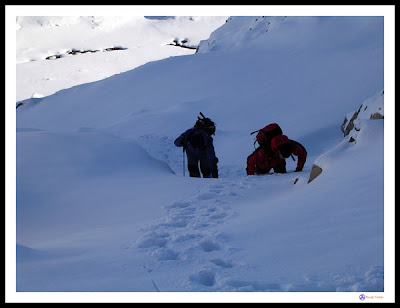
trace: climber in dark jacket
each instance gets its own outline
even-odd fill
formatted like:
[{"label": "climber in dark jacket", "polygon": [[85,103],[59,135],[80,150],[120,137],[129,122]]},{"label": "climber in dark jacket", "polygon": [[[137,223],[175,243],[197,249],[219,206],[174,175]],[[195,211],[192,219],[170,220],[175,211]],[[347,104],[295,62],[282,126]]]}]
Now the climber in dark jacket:
[{"label": "climber in dark jacket", "polygon": [[[200,113],[203,118],[198,117],[198,119],[194,127],[189,129],[180,135],[173,143],[178,147],[184,147],[188,161],[188,169],[190,177],[200,177],[200,171],[203,176],[205,178],[218,178],[218,166],[217,168],[218,159],[215,154],[212,135],[215,135],[215,123],[208,118],[206,118]],[[200,170],[199,169],[199,163],[200,165]]]}]

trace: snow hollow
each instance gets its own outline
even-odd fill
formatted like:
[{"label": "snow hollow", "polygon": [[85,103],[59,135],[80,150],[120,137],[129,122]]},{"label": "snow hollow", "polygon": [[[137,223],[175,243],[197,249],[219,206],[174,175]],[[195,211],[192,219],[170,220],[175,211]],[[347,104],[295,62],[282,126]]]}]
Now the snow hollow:
[{"label": "snow hollow", "polygon": [[[52,95],[24,100],[17,110],[17,291],[102,292],[300,292],[359,292],[384,292],[384,242],[383,119],[371,120],[367,116],[355,120],[355,129],[346,138],[340,129],[345,117],[364,106],[379,106],[383,117],[383,17],[260,17],[231,17],[207,39],[200,42],[197,53],[154,61],[102,80],[66,88]],[[293,172],[297,163],[287,159],[288,173],[246,176],[246,159],[254,149],[252,131],[277,122],[288,137],[303,144],[309,154],[303,172]],[[183,177],[182,149],[174,147],[173,140],[194,124],[200,111],[218,124],[214,141],[220,174],[218,180]],[[320,176],[308,183],[313,163],[324,169]]]}]

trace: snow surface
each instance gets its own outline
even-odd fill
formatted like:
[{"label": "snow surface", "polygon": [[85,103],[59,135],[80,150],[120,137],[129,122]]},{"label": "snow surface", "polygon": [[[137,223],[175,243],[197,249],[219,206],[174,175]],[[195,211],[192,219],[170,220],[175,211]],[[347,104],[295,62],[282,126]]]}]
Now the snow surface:
[{"label": "snow surface", "polygon": [[[196,47],[201,39],[207,39],[210,33],[224,23],[227,17],[190,17],[180,16],[168,18],[153,18],[141,16],[42,16],[19,16],[16,21],[17,49],[17,101],[33,97],[41,97],[50,95],[60,90],[84,83],[103,79],[116,74],[131,70],[147,62],[158,60],[172,56],[193,54],[195,50],[176,47],[171,45],[174,39],[186,40],[185,46]],[[99,51],[94,53],[79,53],[74,56],[66,53],[73,50],[80,51]],[[121,47],[126,49],[110,52],[102,52],[105,48]],[[43,61],[48,57],[63,56],[59,59]]]},{"label": "snow surface", "polygon": [[[16,101],[25,103],[17,109],[17,257],[16,290],[22,292],[136,292],[127,299],[133,301],[142,291],[155,301],[155,292],[177,295],[190,292],[190,300],[205,300],[201,292],[212,294],[230,293],[226,301],[237,300],[236,294],[284,294],[287,301],[292,294],[316,292],[333,292],[351,294],[350,300],[357,301],[361,292],[384,292],[384,120],[361,119],[355,143],[343,137],[340,127],[345,116],[362,103],[376,105],[383,90],[383,17],[232,17],[206,40],[201,41],[198,53],[150,62],[133,69],[123,61],[113,62],[126,51],[63,57],[54,61],[42,60],[24,62],[48,51],[60,51],[66,48],[97,48],[118,44],[133,48],[125,33],[149,23],[174,22],[165,30],[171,38],[179,22],[186,26],[190,19],[141,19],[116,22],[97,18],[99,36],[86,38],[95,21],[84,18],[29,18],[19,21],[17,57],[22,74],[18,73],[18,98],[30,98],[32,89],[25,92],[19,89],[30,86],[28,79],[60,73],[67,66],[75,72],[110,61],[105,70],[113,66],[119,74],[102,80],[71,87],[70,81],[62,80],[58,86],[66,88],[50,96]],[[263,176],[245,176],[246,158],[254,149],[252,131],[274,122],[279,123],[286,135],[304,145],[309,154],[303,172],[294,173],[296,161],[287,160],[288,174],[270,174]],[[173,145],[174,138],[194,124],[199,111],[218,123],[214,144],[219,161],[220,179],[205,179],[182,177],[182,150]],[[60,25],[75,28],[74,37],[65,34],[52,42],[40,40],[40,32],[35,32],[36,50],[30,55],[24,40],[36,30],[39,23],[48,30]],[[323,169],[322,175],[307,185],[312,163],[318,163]],[[55,89],[47,81],[39,92],[50,93]],[[98,38],[106,31],[111,43],[99,43]],[[220,20],[202,18],[203,23],[215,26]],[[86,74],[97,80],[99,75],[90,69]],[[164,53],[154,51],[152,56],[163,58]],[[71,45],[77,37],[82,45]],[[63,65],[60,71],[53,65]]]}]

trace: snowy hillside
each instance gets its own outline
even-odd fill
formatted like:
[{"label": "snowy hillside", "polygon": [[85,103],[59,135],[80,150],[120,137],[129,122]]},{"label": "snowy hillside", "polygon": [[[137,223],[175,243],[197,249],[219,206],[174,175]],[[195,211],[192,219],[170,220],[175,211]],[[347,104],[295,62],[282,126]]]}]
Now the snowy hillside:
[{"label": "snowy hillside", "polygon": [[[21,16],[16,19],[17,59],[17,101],[33,97],[41,97],[53,94],[59,90],[81,84],[98,80],[133,69],[145,63],[173,56],[193,54],[200,40],[207,39],[210,33],[224,23],[227,17],[172,17],[114,16],[59,16],[55,17]],[[188,48],[176,47],[181,46]]]},{"label": "snowy hillside", "polygon": [[[22,292],[108,292],[119,291],[140,293],[111,293],[112,301],[117,294],[130,302],[145,291],[145,299],[162,293],[167,301],[180,292],[191,293],[189,301],[204,301],[204,292],[214,300],[224,292],[229,292],[229,299],[273,301],[310,301],[310,294],[316,295],[318,301],[326,301],[328,292],[341,293],[343,301],[358,302],[360,294],[382,295],[387,288],[384,248],[384,78],[383,17],[249,17],[230,17],[218,28],[219,19],[137,19],[128,32],[145,27],[149,37],[157,36],[163,22],[182,31],[175,35],[180,38],[189,38],[198,51],[172,46],[166,46],[187,55],[170,57],[161,60],[146,58],[144,66],[117,66],[104,80],[90,69],[84,73],[95,78],[89,83],[72,85],[69,81],[61,82],[62,90],[42,98],[18,93],[17,128],[17,257],[16,290]],[[297,162],[287,159],[288,173],[246,176],[246,158],[254,149],[252,132],[270,123],[279,123],[284,134],[305,146],[308,154],[303,172],[294,172]],[[200,111],[215,121],[217,128],[214,140],[220,176],[217,180],[183,177],[182,149],[174,146],[173,141],[185,130],[193,126]],[[133,48],[134,44],[126,33],[109,28],[126,26],[125,19],[116,25],[105,20],[77,19],[68,22],[68,26],[87,25],[87,31],[48,46],[40,46],[31,54],[22,44],[16,55],[21,61],[63,52],[72,47],[80,49],[122,46],[129,49],[109,52],[119,56]],[[101,66],[103,60],[100,53],[61,57],[51,61],[33,61],[24,63],[24,77],[18,72],[17,79],[21,90],[36,73],[38,64],[50,72],[58,72],[54,65],[66,65],[77,74],[86,68],[79,59],[90,59],[90,67]],[[362,113],[355,121],[357,129],[344,136],[340,125],[363,105],[365,110],[380,110],[382,118],[372,119]],[[183,30],[192,22],[217,28],[207,39],[206,30],[193,29],[192,37]],[[84,40],[93,31],[110,33],[108,41],[96,46],[97,38]],[[21,31],[35,31],[37,20],[26,19],[18,22]],[[312,164],[318,164],[324,171],[308,184]],[[58,20],[44,19],[40,27],[56,28]],[[80,34],[82,45],[73,42]]]}]

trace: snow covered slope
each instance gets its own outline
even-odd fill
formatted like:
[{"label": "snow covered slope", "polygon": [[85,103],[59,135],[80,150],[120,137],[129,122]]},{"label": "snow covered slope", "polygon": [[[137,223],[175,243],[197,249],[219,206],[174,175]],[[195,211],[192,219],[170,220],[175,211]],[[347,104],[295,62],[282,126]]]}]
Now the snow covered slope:
[{"label": "snow covered slope", "polygon": [[[17,101],[33,97],[41,97],[53,94],[59,90],[81,84],[98,80],[133,69],[148,62],[174,56],[193,54],[200,40],[207,39],[210,33],[225,22],[226,17],[177,17],[163,18],[136,16],[25,16],[19,16],[16,21],[17,31]],[[179,44],[193,49],[174,47],[176,38]]]},{"label": "snow covered slope", "polygon": [[[344,139],[340,127],[345,116],[365,101],[383,90],[383,17],[255,17],[232,17],[206,41],[201,41],[198,53],[151,62],[132,70],[103,80],[76,86],[46,97],[25,100],[17,110],[17,291],[186,291],[272,292],[293,291],[384,292],[383,214],[383,120],[364,120],[356,143]],[[309,155],[303,172],[294,173],[295,162],[288,160],[288,173],[262,176],[245,176],[246,158],[254,149],[251,132],[273,122],[279,123],[284,133],[305,146]],[[217,123],[215,145],[220,171],[220,179],[195,179],[182,176],[182,150],[173,146],[173,140],[194,123],[200,111]],[[307,185],[311,164],[325,156],[325,171],[315,180]]]}]

